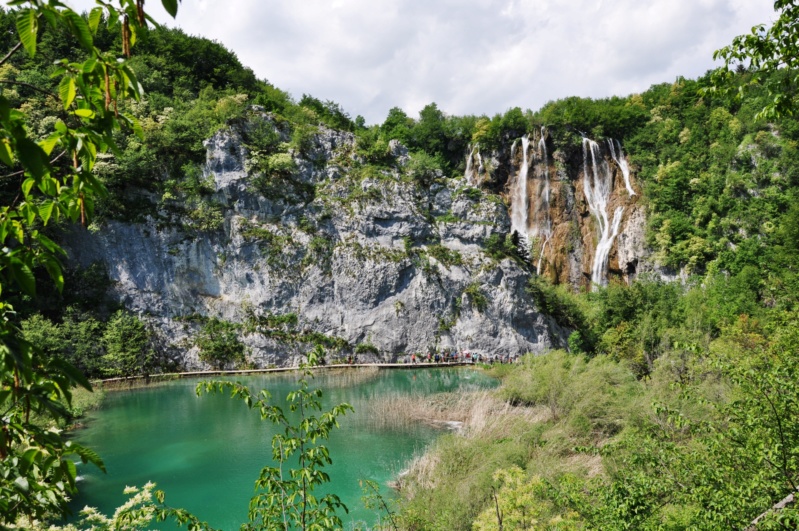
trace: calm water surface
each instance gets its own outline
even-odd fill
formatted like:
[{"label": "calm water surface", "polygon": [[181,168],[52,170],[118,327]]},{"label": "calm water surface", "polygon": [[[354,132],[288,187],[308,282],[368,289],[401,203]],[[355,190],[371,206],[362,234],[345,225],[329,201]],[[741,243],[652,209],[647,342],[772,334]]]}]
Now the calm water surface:
[{"label": "calm water surface", "polygon": [[[122,493],[125,485],[140,486],[151,480],[167,493],[167,505],[185,508],[218,529],[236,529],[246,520],[249,499],[253,494],[253,484],[261,468],[271,462],[271,439],[275,429],[238,400],[219,395],[197,397],[194,391],[197,380],[180,380],[161,386],[133,391],[108,393],[103,408],[90,415],[86,428],[76,432],[75,439],[99,452],[109,472],[104,474],[89,464],[79,469],[81,493],[72,505],[74,512],[88,504],[109,514],[127,499]],[[385,495],[392,495],[386,484],[418,453],[441,432],[422,423],[401,430],[378,428],[368,414],[368,402],[386,394],[429,394],[461,389],[494,387],[495,381],[481,373],[467,368],[384,370],[379,371],[354,369],[318,373],[309,386],[324,389],[323,404],[325,409],[342,402],[350,403],[356,410],[341,419],[342,428],[334,431],[328,444],[333,463],[325,469],[331,476],[331,490],[337,493],[351,511],[341,515],[347,528],[357,521],[374,522],[375,516],[363,507],[358,479],[371,479],[381,485]],[[285,406],[285,394],[297,387],[298,374],[285,373],[230,377],[254,389],[269,389],[277,405]]]}]

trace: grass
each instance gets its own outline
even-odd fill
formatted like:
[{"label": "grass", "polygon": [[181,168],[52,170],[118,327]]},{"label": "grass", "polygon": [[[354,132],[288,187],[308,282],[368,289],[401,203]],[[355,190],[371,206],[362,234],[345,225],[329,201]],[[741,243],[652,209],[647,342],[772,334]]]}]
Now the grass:
[{"label": "grass", "polygon": [[[523,357],[522,363],[490,369],[504,381],[498,390],[433,396],[426,399],[415,397],[396,397],[372,404],[374,420],[382,424],[418,422],[421,418],[432,422],[445,420],[462,422],[459,431],[442,436],[423,454],[416,457],[398,484],[401,495],[403,526],[410,529],[471,529],[480,514],[493,507],[498,471],[521,470],[521,485],[556,483],[562,477],[603,477],[607,471],[599,452],[581,452],[580,447],[600,447],[621,433],[643,405],[643,388],[628,368],[603,357],[588,359],[561,351],[554,351],[544,355]],[[541,497],[541,507],[550,507]]]}]

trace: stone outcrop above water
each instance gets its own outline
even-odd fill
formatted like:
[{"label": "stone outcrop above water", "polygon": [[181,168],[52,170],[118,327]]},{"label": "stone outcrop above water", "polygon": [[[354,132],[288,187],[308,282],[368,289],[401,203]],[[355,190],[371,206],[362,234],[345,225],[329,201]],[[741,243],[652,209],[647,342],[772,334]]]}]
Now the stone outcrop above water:
[{"label": "stone outcrop above water", "polygon": [[[474,184],[496,190],[506,198],[516,230],[537,272],[559,284],[569,284],[576,290],[589,290],[595,284],[604,285],[610,278],[629,283],[644,271],[663,275],[654,262],[645,240],[646,214],[635,179],[628,164],[620,142],[612,140],[597,142],[562,131],[556,136],[543,128],[518,143],[509,143],[506,148],[482,154],[481,158],[491,160],[492,172],[471,171],[470,176]],[[479,150],[474,147],[467,155],[466,167],[474,168]]]},{"label": "stone outcrop above water", "polygon": [[268,125],[287,138],[272,118],[256,109],[248,120],[233,124],[207,141],[206,175],[210,193],[200,199],[176,198],[162,199],[152,215],[142,222],[105,221],[96,231],[76,230],[64,237],[71,260],[83,266],[102,261],[113,283],[113,296],[129,309],[143,315],[155,329],[163,353],[184,369],[205,368],[194,340],[204,320],[214,317],[237,325],[237,334],[247,347],[247,364],[258,367],[294,364],[315,344],[324,345],[331,359],[357,353],[359,360],[392,361],[432,349],[456,348],[487,356],[514,356],[565,344],[565,331],[536,309],[524,290],[532,273],[529,265],[485,251],[508,235],[510,222],[506,205],[460,180],[445,179],[438,173],[415,169],[402,145],[391,143],[394,166],[379,170],[361,164],[351,134],[320,128],[302,147],[269,154],[272,170],[264,170],[247,144],[248,127]]}]

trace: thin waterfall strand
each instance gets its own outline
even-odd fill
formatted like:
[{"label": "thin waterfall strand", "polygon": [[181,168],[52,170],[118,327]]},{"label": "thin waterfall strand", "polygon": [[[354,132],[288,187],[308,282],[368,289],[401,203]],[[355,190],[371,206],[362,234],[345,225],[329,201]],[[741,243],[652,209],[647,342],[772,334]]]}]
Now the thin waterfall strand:
[{"label": "thin waterfall strand", "polygon": [[[631,197],[636,195],[631,185],[629,166],[622,150],[620,142],[609,139],[608,143],[612,157],[621,170],[624,178],[626,190]],[[618,148],[618,157],[616,150],[616,144]]]},{"label": "thin waterfall strand", "polygon": [[538,144],[539,151],[539,155],[543,163],[543,190],[541,196],[543,218],[542,222],[539,226],[539,235],[543,240],[539,254],[536,270],[538,275],[541,275],[543,260],[545,253],[546,247],[552,235],[552,224],[550,206],[550,189],[548,159],[545,137],[546,130],[543,126],[541,129],[541,138]]},{"label": "thin waterfall strand", "polygon": [[528,231],[528,211],[527,180],[529,165],[528,159],[529,137],[526,135],[522,137],[523,159],[512,193],[511,206],[511,230],[516,232],[519,236],[520,242],[527,243]]},{"label": "thin waterfall strand", "polygon": [[477,145],[475,145],[470,151],[467,157],[466,161],[465,178],[469,184],[474,185],[475,181],[473,166],[473,161],[474,155],[477,149]]},{"label": "thin waterfall strand", "polygon": [[[607,271],[609,254],[613,243],[618,234],[622,218],[624,207],[616,207],[611,223],[608,216],[608,203],[612,190],[612,174],[607,164],[602,160],[598,144],[587,138],[583,138],[584,172],[584,192],[591,212],[599,225],[600,237],[596,250],[592,267],[592,284],[602,286],[607,285]],[[591,160],[589,174],[589,151]]]}]

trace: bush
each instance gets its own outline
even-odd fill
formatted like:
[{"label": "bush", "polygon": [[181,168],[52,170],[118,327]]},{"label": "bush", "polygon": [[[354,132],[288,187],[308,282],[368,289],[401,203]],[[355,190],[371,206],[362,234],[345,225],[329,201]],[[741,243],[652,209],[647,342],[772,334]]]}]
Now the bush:
[{"label": "bush", "polygon": [[106,352],[101,358],[103,375],[112,376],[127,376],[146,373],[152,364],[153,353],[149,345],[149,335],[142,321],[135,316],[120,309],[111,318],[108,322],[102,337],[102,342]]},{"label": "bush", "polygon": [[222,369],[230,365],[234,365],[245,360],[245,346],[238,338],[239,325],[214,318],[210,318],[203,324],[195,341],[196,346],[200,349],[200,360],[211,365],[214,369]]},{"label": "bush", "polygon": [[481,289],[481,286],[479,282],[472,282],[464,289],[463,294],[468,297],[476,311],[483,313],[488,308],[488,299]]},{"label": "bush", "polygon": [[375,345],[368,343],[359,343],[354,350],[355,354],[372,354],[379,355],[379,349]]}]

